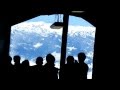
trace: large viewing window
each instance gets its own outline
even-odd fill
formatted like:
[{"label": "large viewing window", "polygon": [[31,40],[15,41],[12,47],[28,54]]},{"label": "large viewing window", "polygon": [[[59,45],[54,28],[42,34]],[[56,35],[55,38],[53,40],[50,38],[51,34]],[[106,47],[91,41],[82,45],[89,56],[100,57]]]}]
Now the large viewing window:
[{"label": "large viewing window", "polygon": [[[11,28],[10,47],[10,51],[9,53],[12,58],[16,55],[20,55],[21,59],[21,62],[26,59],[28,59],[30,63],[31,67],[33,65],[35,65],[35,61],[38,56],[42,56],[44,59],[44,64],[46,63],[45,60],[47,58],[45,58],[48,53],[50,53],[55,56],[56,61],[55,62],[55,66],[59,68],[60,66],[60,62],[62,38],[62,32],[63,28],[59,29],[52,29],[51,30],[50,25],[56,21],[56,15],[42,15],[40,16],[39,16],[29,20],[23,22],[12,26]],[[85,61],[89,68],[89,70],[87,78],[90,79],[92,78],[93,61],[94,45],[95,33],[96,27],[93,26],[85,20],[79,17],[71,16],[69,16],[68,37],[67,35],[67,37],[66,58],[69,54],[70,55],[74,56],[75,60],[78,60],[77,55],[81,52],[85,52],[85,53],[87,57]],[[61,15],[61,18],[63,18],[63,15]],[[14,64],[13,61],[12,63]]]},{"label": "large viewing window", "polygon": [[78,53],[83,52],[85,53],[87,57],[85,61],[86,64],[88,65],[89,69],[87,77],[89,79],[93,78],[92,77],[93,61],[94,46],[95,34],[95,30],[97,29],[85,20],[79,17],[71,16],[69,16],[69,21],[68,32],[67,43],[67,47],[66,58],[69,54],[70,55],[74,56],[75,60],[78,60],[78,56],[77,58]]},{"label": "large viewing window", "polygon": [[11,32],[10,49],[10,54],[13,58],[14,55],[20,55],[21,57],[21,61],[28,59],[30,61],[30,65],[35,65],[35,61],[38,56],[42,56],[44,59],[44,65],[45,63],[45,58],[48,53],[50,53],[55,56],[56,60],[55,66],[59,68],[60,66],[59,64],[60,62],[61,43],[62,33],[62,28],[60,29],[51,29],[50,26],[55,20],[55,15],[42,15],[44,16],[39,16],[35,18],[29,20],[18,24],[11,27]]}]

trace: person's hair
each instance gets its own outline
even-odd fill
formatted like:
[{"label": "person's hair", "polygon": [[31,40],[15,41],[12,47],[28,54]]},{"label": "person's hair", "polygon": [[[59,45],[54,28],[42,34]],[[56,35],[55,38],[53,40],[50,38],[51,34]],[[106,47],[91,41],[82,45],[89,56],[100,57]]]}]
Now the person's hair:
[{"label": "person's hair", "polygon": [[42,57],[38,57],[37,56],[36,61],[37,66],[38,64],[42,64],[43,62],[43,58]]},{"label": "person's hair", "polygon": [[67,63],[69,64],[74,63],[74,57],[72,56],[68,56],[67,59]]},{"label": "person's hair", "polygon": [[14,59],[14,62],[20,62],[20,58],[21,59],[19,55],[15,55],[13,59]]},{"label": "person's hair", "polygon": [[29,61],[27,59],[23,61],[22,64],[23,65],[29,66]]},{"label": "person's hair", "polygon": [[84,52],[80,52],[79,54],[78,52],[78,58],[79,62],[84,62],[84,61],[86,58],[86,56]]},{"label": "person's hair", "polygon": [[47,62],[50,63],[54,63],[55,61],[55,57],[51,54],[47,54],[46,59]]}]

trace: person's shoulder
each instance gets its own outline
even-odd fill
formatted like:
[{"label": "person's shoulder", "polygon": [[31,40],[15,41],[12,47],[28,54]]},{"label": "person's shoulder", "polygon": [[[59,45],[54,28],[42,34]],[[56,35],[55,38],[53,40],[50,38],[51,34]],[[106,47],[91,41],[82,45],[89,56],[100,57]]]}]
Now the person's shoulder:
[{"label": "person's shoulder", "polygon": [[57,69],[59,68],[55,67],[53,68]]},{"label": "person's shoulder", "polygon": [[83,65],[88,66],[85,62]]},{"label": "person's shoulder", "polygon": [[46,64],[42,66],[44,70],[45,69],[48,68],[48,64]]},{"label": "person's shoulder", "polygon": [[54,68],[57,72],[59,69],[60,68],[54,67]]},{"label": "person's shoulder", "polygon": [[84,66],[87,68],[88,68],[88,66],[85,62]]}]

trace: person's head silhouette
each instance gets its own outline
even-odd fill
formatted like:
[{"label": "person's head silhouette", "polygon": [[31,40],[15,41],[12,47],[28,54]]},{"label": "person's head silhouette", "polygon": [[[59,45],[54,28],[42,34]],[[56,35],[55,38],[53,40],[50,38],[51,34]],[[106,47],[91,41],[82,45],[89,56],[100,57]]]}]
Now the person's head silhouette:
[{"label": "person's head silhouette", "polygon": [[52,64],[54,64],[55,60],[55,57],[51,54],[47,54],[46,59],[47,63]]},{"label": "person's head silhouette", "polygon": [[37,57],[36,60],[36,64],[41,66],[43,63],[43,58],[41,57]]},{"label": "person's head silhouette", "polygon": [[78,59],[80,63],[85,61],[86,57],[85,53],[82,52],[78,54]]},{"label": "person's head silhouette", "polygon": [[11,56],[8,56],[8,63],[11,64],[12,58]]},{"label": "person's head silhouette", "polygon": [[17,56],[14,56],[13,60],[14,58],[14,61],[15,65],[20,64],[20,59],[21,59],[19,55],[15,55]]},{"label": "person's head silhouette", "polygon": [[73,64],[74,62],[74,57],[72,56],[68,56],[67,59],[67,64]]},{"label": "person's head silhouette", "polygon": [[24,66],[29,66],[29,61],[27,59],[23,61],[22,64]]}]

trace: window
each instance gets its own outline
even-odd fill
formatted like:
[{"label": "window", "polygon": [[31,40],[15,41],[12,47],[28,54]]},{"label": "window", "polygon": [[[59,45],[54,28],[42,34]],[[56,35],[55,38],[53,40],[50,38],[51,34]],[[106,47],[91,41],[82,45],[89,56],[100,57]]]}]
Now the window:
[{"label": "window", "polygon": [[[61,45],[62,32],[62,28],[60,29],[52,29],[51,30],[50,25],[57,20],[54,19],[56,19],[55,15],[42,15],[44,16],[39,16],[24,22],[18,24],[11,27],[11,31],[10,48],[10,56],[20,55],[21,57],[21,62],[26,59],[28,59],[30,61],[30,65],[35,65],[35,61],[38,56],[42,56],[45,60],[46,55],[49,53],[50,53],[55,56],[56,60],[55,65],[56,67],[60,67],[60,61]],[[44,63],[45,65],[45,61],[44,59]]]},{"label": "window", "polygon": [[93,78],[92,77],[93,61],[94,45],[95,33],[95,29],[97,29],[85,20],[79,17],[71,16],[69,16],[69,21],[68,32],[67,43],[67,47],[66,58],[69,54],[70,55],[74,56],[74,59],[77,60],[78,60],[77,54],[81,52],[84,52],[85,53],[87,57],[85,61],[85,62],[88,66],[89,67],[89,71],[87,77],[89,79]]},{"label": "window", "polygon": [[[42,15],[26,21],[15,25],[11,27],[11,31],[10,46],[10,53],[9,51],[10,56],[20,55],[21,57],[21,62],[26,59],[28,59],[30,62],[30,66],[35,65],[35,61],[38,56],[42,56],[44,59],[44,64],[46,63],[45,60],[47,58],[45,58],[48,53],[50,53],[55,56],[56,62],[55,61],[55,66],[59,68],[60,66],[61,47],[62,37],[62,32],[63,28],[59,29],[51,29],[50,26],[54,21],[55,23],[55,15]],[[67,49],[66,56],[70,55],[74,56],[75,60],[78,60],[77,55],[80,52],[85,52],[85,53],[87,57],[85,61],[85,63],[89,65],[88,79],[90,79],[92,78],[93,60],[94,44],[95,34],[96,27],[93,26],[82,18],[73,16],[69,16],[69,22],[68,31],[67,44],[66,51]],[[63,18],[63,15],[61,15],[61,18]]]}]

